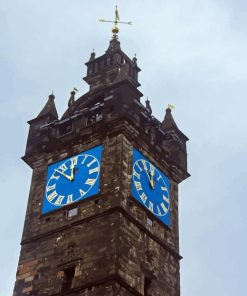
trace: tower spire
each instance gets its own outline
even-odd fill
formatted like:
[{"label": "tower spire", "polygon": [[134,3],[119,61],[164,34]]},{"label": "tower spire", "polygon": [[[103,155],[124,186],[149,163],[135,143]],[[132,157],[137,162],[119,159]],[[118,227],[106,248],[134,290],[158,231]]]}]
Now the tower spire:
[{"label": "tower spire", "polygon": [[164,129],[173,128],[177,128],[177,126],[174,120],[171,112],[174,107],[173,106],[169,104],[166,110],[166,113],[164,119],[162,123],[162,125]]},{"label": "tower spire", "polygon": [[54,116],[56,118],[58,118],[58,114],[56,108],[54,100],[55,100],[55,95],[54,97],[53,91],[51,95],[50,94],[47,102],[45,105],[38,115],[37,118],[42,116],[45,115],[49,115],[47,114]]},{"label": "tower spire", "polygon": [[122,22],[121,23],[119,14],[118,9],[118,8],[116,5],[115,12],[115,20],[113,21],[103,19],[99,19],[100,22],[105,22],[114,23],[114,27],[112,29],[113,37],[111,38],[115,39],[118,39],[119,28],[118,26],[119,24],[123,24],[132,25],[132,22]]}]

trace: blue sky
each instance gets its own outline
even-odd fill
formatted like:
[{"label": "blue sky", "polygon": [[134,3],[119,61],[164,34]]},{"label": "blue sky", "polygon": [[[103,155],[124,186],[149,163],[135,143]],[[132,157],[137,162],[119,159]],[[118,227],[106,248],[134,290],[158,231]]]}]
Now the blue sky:
[{"label": "blue sky", "polygon": [[247,1],[213,0],[173,0],[134,1],[126,0],[113,1],[45,0],[40,1],[28,0],[0,0],[0,87],[1,175],[0,182],[2,206],[0,236],[0,295],[6,296],[12,294],[20,247],[21,236],[32,171],[20,158],[24,153],[28,129],[26,121],[35,117],[44,105],[49,94],[54,91],[60,116],[66,108],[70,92],[74,86],[79,89],[79,96],[87,91],[87,86],[82,80],[86,69],[84,64],[88,59],[93,48],[99,56],[107,49],[111,34],[111,25],[98,23],[98,17],[113,18],[115,4],[119,5],[121,20],[133,21],[133,26],[124,26],[120,28],[120,38],[122,49],[132,58],[136,52],[139,66],[143,70],[140,74],[141,92],[150,99],[154,115],[162,121],[167,103],[177,106],[173,114],[179,127],[190,139],[188,146],[188,161],[191,177],[180,185],[180,252],[184,258],[181,262],[181,290],[183,296],[230,295],[246,296],[246,251],[247,247],[246,228],[247,222],[246,207],[247,167],[246,169],[247,122],[246,118],[247,96]]}]

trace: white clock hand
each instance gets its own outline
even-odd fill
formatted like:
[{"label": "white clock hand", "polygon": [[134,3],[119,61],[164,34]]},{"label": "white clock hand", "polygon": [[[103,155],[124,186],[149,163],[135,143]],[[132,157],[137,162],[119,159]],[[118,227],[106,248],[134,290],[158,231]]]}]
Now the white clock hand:
[{"label": "white clock hand", "polygon": [[71,181],[73,180],[72,176],[69,176],[64,173],[63,172],[56,169],[54,170],[59,173],[66,178]]},{"label": "white clock hand", "polygon": [[148,176],[148,178],[151,188],[154,188],[153,183],[154,181],[150,178],[148,170],[144,168],[145,171],[147,176]]},{"label": "white clock hand", "polygon": [[70,167],[71,171],[70,177],[71,181],[74,180],[74,169],[75,167],[73,163],[72,163]]},{"label": "white clock hand", "polygon": [[155,170],[154,166],[150,164],[150,174],[151,178],[150,179],[150,183],[153,190],[155,187],[154,174],[155,176]]},{"label": "white clock hand", "polygon": [[154,169],[153,167],[150,171],[151,178],[150,181],[151,186],[154,190],[155,187],[154,174]]}]

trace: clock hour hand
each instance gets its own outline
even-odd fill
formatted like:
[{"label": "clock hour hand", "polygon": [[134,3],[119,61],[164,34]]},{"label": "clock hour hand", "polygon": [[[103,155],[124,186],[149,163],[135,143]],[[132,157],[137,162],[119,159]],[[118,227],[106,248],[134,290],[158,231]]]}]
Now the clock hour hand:
[{"label": "clock hour hand", "polygon": [[56,169],[54,170],[59,173],[66,178],[71,181],[73,180],[73,176],[70,175],[70,176],[67,175],[63,172]]},{"label": "clock hour hand", "polygon": [[73,163],[72,163],[70,167],[71,171],[70,177],[71,181],[74,180],[74,169],[75,167]]}]

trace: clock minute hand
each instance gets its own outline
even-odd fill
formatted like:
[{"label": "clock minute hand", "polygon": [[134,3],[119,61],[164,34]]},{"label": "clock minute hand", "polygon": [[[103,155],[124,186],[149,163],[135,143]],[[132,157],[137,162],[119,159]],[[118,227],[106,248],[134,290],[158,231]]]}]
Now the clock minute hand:
[{"label": "clock minute hand", "polygon": [[148,170],[144,168],[145,171],[147,176],[148,176],[148,179],[151,187],[154,188],[153,183],[154,182],[150,177]]},{"label": "clock minute hand", "polygon": [[152,188],[154,189],[155,187],[154,174],[154,170],[153,166],[150,170],[150,176],[151,174],[150,183]]},{"label": "clock minute hand", "polygon": [[149,181],[150,181],[150,177],[147,169],[144,168],[145,171],[147,176],[148,176]]},{"label": "clock minute hand", "polygon": [[66,178],[71,181],[73,180],[72,176],[69,176],[64,173],[63,172],[56,169],[54,170],[59,173]]}]

